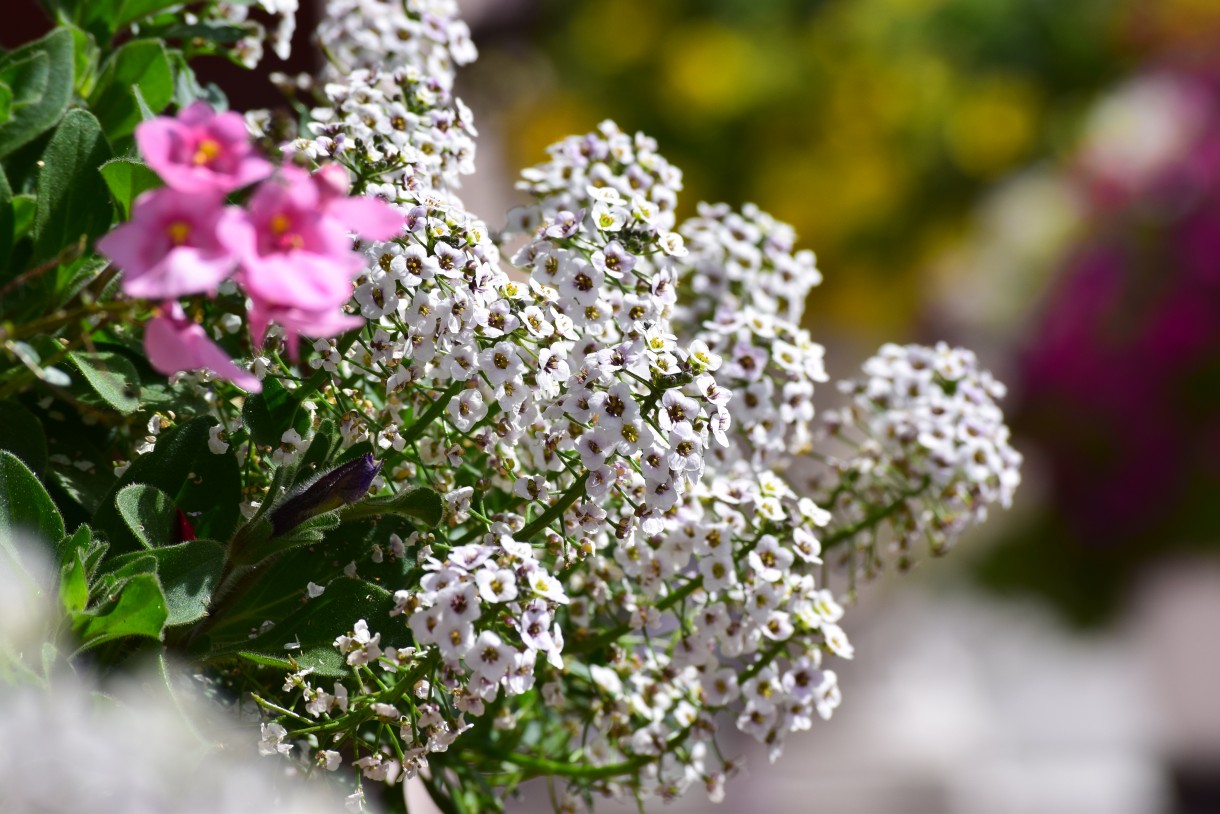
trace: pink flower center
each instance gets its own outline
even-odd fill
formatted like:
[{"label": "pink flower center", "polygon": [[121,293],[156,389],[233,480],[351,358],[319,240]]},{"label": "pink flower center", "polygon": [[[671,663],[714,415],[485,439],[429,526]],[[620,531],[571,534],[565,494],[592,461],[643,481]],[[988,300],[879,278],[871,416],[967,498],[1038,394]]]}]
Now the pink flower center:
[{"label": "pink flower center", "polygon": [[190,237],[191,233],[191,228],[190,224],[184,221],[173,221],[166,226],[166,233],[173,246],[181,246],[186,244]]},{"label": "pink flower center", "polygon": [[221,153],[221,146],[216,140],[209,138],[204,138],[198,145],[192,160],[193,164],[197,166],[204,166],[209,164],[215,160]]}]

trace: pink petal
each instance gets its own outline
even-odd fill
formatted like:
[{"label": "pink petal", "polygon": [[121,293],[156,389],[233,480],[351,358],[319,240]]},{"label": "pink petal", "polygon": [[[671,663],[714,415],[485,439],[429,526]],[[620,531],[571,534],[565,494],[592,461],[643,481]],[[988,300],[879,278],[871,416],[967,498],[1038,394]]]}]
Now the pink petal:
[{"label": "pink petal", "polygon": [[325,212],[338,220],[345,228],[369,240],[388,240],[401,232],[405,219],[403,215],[386,202],[372,197],[335,198],[327,203]]},{"label": "pink petal", "polygon": [[159,315],[151,320],[145,330],[144,344],[150,363],[154,369],[166,375],[189,370],[206,369],[223,379],[230,381],[249,392],[260,392],[261,384],[251,373],[236,366],[224,351],[207,337],[202,327],[192,322],[177,320]]}]

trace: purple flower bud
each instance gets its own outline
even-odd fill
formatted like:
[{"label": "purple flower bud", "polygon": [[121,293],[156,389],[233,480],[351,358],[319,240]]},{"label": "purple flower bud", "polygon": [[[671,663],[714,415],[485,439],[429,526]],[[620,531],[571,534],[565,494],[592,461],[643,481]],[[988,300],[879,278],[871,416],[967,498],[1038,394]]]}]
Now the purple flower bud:
[{"label": "purple flower bud", "polygon": [[343,464],[294,489],[277,508],[270,513],[273,535],[277,536],[320,514],[357,502],[366,495],[373,480],[381,468],[381,464],[375,461],[372,452]]}]

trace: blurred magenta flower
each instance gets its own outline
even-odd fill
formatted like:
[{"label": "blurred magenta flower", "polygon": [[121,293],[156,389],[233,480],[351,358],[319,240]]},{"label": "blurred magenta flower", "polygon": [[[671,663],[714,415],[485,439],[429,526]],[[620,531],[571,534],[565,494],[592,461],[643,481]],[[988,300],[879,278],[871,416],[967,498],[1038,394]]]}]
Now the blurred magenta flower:
[{"label": "blurred magenta flower", "polygon": [[326,214],[336,219],[348,230],[368,240],[387,240],[397,235],[404,225],[404,216],[391,206],[374,197],[349,197],[350,178],[346,168],[338,164],[328,164],[317,170],[312,177],[315,183]]},{"label": "blurred magenta flower", "polygon": [[155,317],[146,325],[144,341],[149,360],[153,368],[166,375],[184,371],[204,369],[252,393],[261,392],[261,384],[253,374],[238,367],[223,350],[209,339],[203,327],[186,318],[181,306],[175,302],[166,304],[165,313]]},{"label": "blurred magenta flower", "polygon": [[279,306],[263,301],[257,297],[252,297],[248,315],[248,319],[251,335],[256,344],[261,344],[271,323],[281,326],[290,359],[295,362],[299,359],[298,340],[301,334],[317,338],[334,336],[364,325],[365,321],[361,316],[344,314],[338,306],[316,310]]},{"label": "blurred magenta flower", "polygon": [[135,133],[137,145],[146,163],[172,188],[187,192],[224,194],[267,177],[272,171],[272,164],[258,154],[251,143],[243,117],[239,113],[229,112],[218,114],[205,102],[197,101],[181,111],[177,117],[156,117],[137,126]]},{"label": "blurred magenta flower", "polygon": [[[220,224],[220,239],[240,261],[242,287],[267,306],[315,311],[339,308],[352,294],[352,282],[364,268],[364,260],[352,250],[348,229],[364,236],[387,234],[375,218],[370,229],[352,220],[353,200],[335,193],[331,185],[320,183],[300,167],[286,166],[256,189],[245,211],[237,209],[227,211]],[[380,214],[391,207],[374,199],[363,199],[361,208]],[[396,215],[399,226],[403,217]]]},{"label": "blurred magenta flower", "polygon": [[152,299],[170,299],[190,294],[213,293],[220,282],[231,274],[236,265],[235,260],[217,238],[217,227],[223,208],[218,194],[183,192],[168,187],[143,193],[135,202],[131,220],[117,227],[97,242],[97,249],[123,271],[122,288],[128,296]]}]

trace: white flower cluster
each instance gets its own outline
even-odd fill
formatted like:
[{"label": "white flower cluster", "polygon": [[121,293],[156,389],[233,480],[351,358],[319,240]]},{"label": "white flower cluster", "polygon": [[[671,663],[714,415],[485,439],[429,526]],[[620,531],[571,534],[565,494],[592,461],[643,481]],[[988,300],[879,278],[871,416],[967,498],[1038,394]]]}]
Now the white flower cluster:
[{"label": "white flower cluster", "polygon": [[460,175],[473,173],[476,133],[468,107],[452,94],[454,66],[475,60],[476,54],[465,23],[456,17],[456,3],[436,0],[330,0],[317,36],[333,61],[322,88],[326,103],[312,111],[308,135],[297,139],[289,149],[317,161],[334,160],[367,175],[378,176],[406,191],[450,190],[460,185]]},{"label": "white flower cluster", "polygon": [[457,0],[328,0],[325,13],[315,35],[331,63],[323,70],[323,78],[336,80],[355,70],[372,70],[385,65],[395,68],[411,66],[431,84],[448,93],[453,89],[456,67],[474,62],[478,55],[467,25],[459,16]]},{"label": "white flower cluster", "polygon": [[827,381],[823,360],[824,350],[800,324],[807,292],[822,280],[811,251],[793,251],[793,229],[748,203],[737,213],[724,204],[699,204],[699,216],[683,223],[679,231],[686,236],[689,253],[683,264],[679,284],[683,294],[678,310],[679,333],[693,337],[712,358],[723,360],[716,375],[717,385],[735,395],[728,406],[735,428],[733,443],[715,454],[719,468],[728,471],[740,460],[754,467],[774,467],[793,455],[810,451],[815,383]]},{"label": "white flower cluster", "polygon": [[[1012,492],[1017,464],[997,409],[998,386],[966,356],[937,352],[922,365],[915,350],[880,356],[836,427],[855,426],[870,437],[838,474],[851,488],[823,493],[830,512],[791,486],[793,464],[812,444],[814,384],[826,380],[822,350],[799,325],[805,294],[821,280],[812,253],[794,250],[792,229],[753,207],[700,206],[699,216],[675,230],[680,173],[659,155],[654,140],[603,121],[596,132],[563,140],[518,183],[535,201],[513,215],[508,234],[528,233],[505,271],[497,244],[449,192],[474,156],[468,111],[450,96],[453,66],[474,56],[450,3],[332,0],[322,43],[348,73],[333,72],[309,138],[294,145],[310,157],[346,163],[362,192],[397,203],[406,218],[401,236],[361,247],[368,262],[353,299],[368,323],[358,336],[317,342],[311,365],[330,374],[319,393],[316,422],[332,417],[346,446],[367,442],[379,449],[385,482],[427,486],[445,494],[442,527],[374,542],[370,559],[399,563],[392,618],[361,620],[334,643],[359,682],[323,690],[299,670],[283,686],[292,712],[263,733],[268,755],[300,743],[328,771],[350,763],[364,778],[394,783],[439,760],[426,777],[507,771],[565,776],[572,801],[597,793],[669,799],[700,783],[716,801],[737,764],[721,755],[715,728],[723,712],[778,757],[786,736],[832,714],[841,699],[837,679],[824,658],[852,656],[835,596],[822,582],[824,556],[899,510],[877,515],[875,507],[918,502],[944,535]],[[293,735],[305,715],[358,746],[353,756]],[[486,765],[470,765],[481,746],[460,746],[462,764],[439,755],[472,728],[488,748]]]},{"label": "white flower cluster", "polygon": [[[657,154],[657,141],[639,132],[633,137],[621,131],[611,120],[600,123],[597,131],[583,136],[572,136],[548,147],[549,161],[523,171],[516,187],[527,192],[537,200],[532,208],[514,213],[520,221],[516,226],[527,226],[538,216],[549,218],[562,211],[570,213],[561,222],[568,223],[589,213],[601,229],[618,230],[627,225],[627,216],[634,212],[663,235],[662,244],[680,248],[681,238],[664,234],[674,228],[677,194],[682,188],[682,172]],[[590,188],[614,191],[628,206],[614,206],[611,202],[590,196]],[[592,204],[592,213],[585,211]]]},{"label": "white flower cluster", "polygon": [[974,352],[940,343],[934,347],[887,344],[863,365],[864,379],[841,382],[839,388],[853,398],[850,406],[826,417],[828,426],[842,439],[860,436],[852,454],[840,463],[841,472],[852,481],[855,493],[873,497],[831,508],[845,517],[866,512],[868,506],[895,506],[896,545],[904,553],[925,539],[935,554],[944,551],[971,525],[983,522],[992,503],[1008,508],[1020,480],[1021,455],[1011,446],[1003,415],[996,402],[1005,395],[1005,387],[980,367]]},{"label": "white flower cluster", "polygon": [[777,220],[751,203],[744,204],[739,212],[734,212],[728,205],[700,203],[697,216],[686,221],[679,227],[690,251],[689,277],[683,281],[687,289],[681,321],[694,327],[714,318],[720,309],[739,311],[747,306],[756,312],[779,318],[794,326],[800,324],[808,292],[823,281],[811,250],[794,251],[796,236],[791,226]]}]

